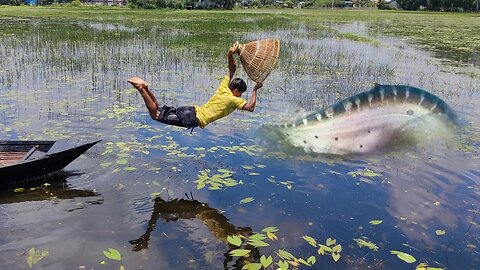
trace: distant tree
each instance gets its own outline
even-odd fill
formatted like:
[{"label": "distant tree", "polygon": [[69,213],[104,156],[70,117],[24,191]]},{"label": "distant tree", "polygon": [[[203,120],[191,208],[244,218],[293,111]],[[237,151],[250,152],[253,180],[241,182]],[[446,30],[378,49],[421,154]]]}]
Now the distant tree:
[{"label": "distant tree", "polygon": [[0,0],[0,5],[11,5],[18,6],[22,4],[24,2],[21,0]]},{"label": "distant tree", "polygon": [[129,6],[137,8],[148,9],[153,9],[158,8],[157,4],[158,4],[156,0],[129,0]]},{"label": "distant tree", "polygon": [[315,0],[314,4],[312,5],[319,7],[332,7],[333,4],[333,7],[343,7],[344,5],[344,1],[340,0]]},{"label": "distant tree", "polygon": [[398,0],[398,3],[401,8],[405,10],[419,10],[421,6],[426,7],[427,5],[427,0]]},{"label": "distant tree", "polygon": [[214,1],[217,7],[218,8],[226,10],[229,10],[233,8],[235,3],[235,1],[233,0],[216,0]]},{"label": "distant tree", "polygon": [[377,6],[378,9],[383,10],[387,10],[391,9],[390,5],[384,0],[379,0]]}]

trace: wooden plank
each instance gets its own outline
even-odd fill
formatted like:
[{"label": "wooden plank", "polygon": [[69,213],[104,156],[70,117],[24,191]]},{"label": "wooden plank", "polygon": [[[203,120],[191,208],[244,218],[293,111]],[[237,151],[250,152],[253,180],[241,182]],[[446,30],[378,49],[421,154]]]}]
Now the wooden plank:
[{"label": "wooden plank", "polygon": [[25,156],[26,152],[0,152],[0,166],[7,166],[12,165],[18,162]]}]

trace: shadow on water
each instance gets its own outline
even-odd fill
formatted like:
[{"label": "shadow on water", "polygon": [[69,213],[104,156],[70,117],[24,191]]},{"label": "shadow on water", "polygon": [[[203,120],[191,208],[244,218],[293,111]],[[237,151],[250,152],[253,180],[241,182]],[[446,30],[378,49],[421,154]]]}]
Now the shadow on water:
[{"label": "shadow on water", "polygon": [[[228,245],[228,250],[224,254],[225,258],[223,264],[225,269],[241,269],[245,264],[246,260],[251,261],[259,261],[260,257],[259,249],[244,243],[240,248],[228,243],[227,237],[233,235],[240,235],[247,238],[253,234],[253,230],[249,227],[238,227],[228,221],[228,219],[218,210],[206,204],[192,198],[182,199],[173,199],[166,201],[159,197],[155,197],[153,211],[146,230],[144,234],[137,239],[128,241],[133,245],[133,251],[140,251],[148,248],[148,244],[152,231],[156,228],[156,224],[159,218],[165,223],[172,222],[176,222],[179,220],[190,220],[197,219],[201,221],[217,239]],[[247,258],[242,256],[236,257],[229,255],[229,252],[238,248],[250,250],[250,256]]]}]

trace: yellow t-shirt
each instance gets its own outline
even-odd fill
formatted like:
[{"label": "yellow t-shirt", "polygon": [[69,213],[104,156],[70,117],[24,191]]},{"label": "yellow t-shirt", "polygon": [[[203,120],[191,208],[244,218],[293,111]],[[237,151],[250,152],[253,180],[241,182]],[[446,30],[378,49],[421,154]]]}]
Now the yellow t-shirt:
[{"label": "yellow t-shirt", "polygon": [[222,81],[214,94],[207,103],[200,107],[195,106],[196,114],[198,121],[199,127],[204,128],[208,124],[212,122],[228,115],[236,109],[241,109],[247,102],[247,101],[239,97],[234,96],[228,86],[230,82],[230,77],[226,76]]}]

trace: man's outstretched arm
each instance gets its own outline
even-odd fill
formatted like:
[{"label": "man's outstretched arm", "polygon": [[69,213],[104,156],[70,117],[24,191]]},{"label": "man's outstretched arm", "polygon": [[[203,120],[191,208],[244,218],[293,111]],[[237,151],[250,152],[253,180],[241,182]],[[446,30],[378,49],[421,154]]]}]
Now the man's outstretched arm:
[{"label": "man's outstretched arm", "polygon": [[230,80],[234,78],[233,77],[236,71],[236,66],[235,61],[233,57],[233,56],[235,53],[236,48],[235,47],[231,47],[228,52],[228,60],[229,74]]},{"label": "man's outstretched arm", "polygon": [[250,101],[242,107],[242,110],[246,110],[252,112],[254,111],[256,105],[256,101],[257,91],[259,89],[263,86],[263,83],[257,83],[253,89],[252,96],[251,94]]}]

